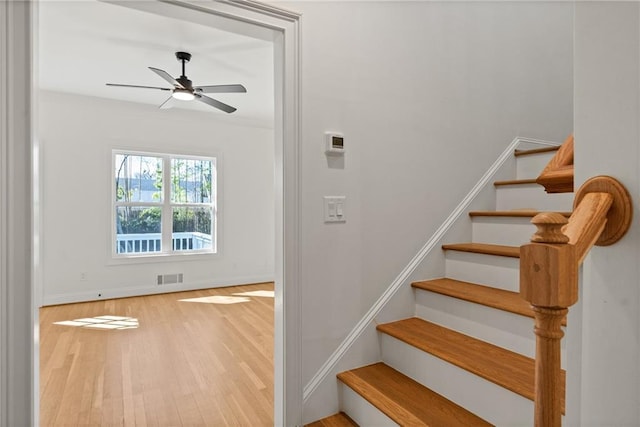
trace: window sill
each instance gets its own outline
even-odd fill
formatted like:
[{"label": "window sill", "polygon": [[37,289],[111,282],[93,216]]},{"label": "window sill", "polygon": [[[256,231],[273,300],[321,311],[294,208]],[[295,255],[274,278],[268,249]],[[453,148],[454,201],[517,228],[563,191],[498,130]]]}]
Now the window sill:
[{"label": "window sill", "polygon": [[193,252],[189,253],[156,254],[144,255],[116,256],[112,255],[108,260],[107,265],[112,266],[121,265],[157,263],[171,262],[198,261],[212,260],[220,256],[219,253],[211,252]]}]

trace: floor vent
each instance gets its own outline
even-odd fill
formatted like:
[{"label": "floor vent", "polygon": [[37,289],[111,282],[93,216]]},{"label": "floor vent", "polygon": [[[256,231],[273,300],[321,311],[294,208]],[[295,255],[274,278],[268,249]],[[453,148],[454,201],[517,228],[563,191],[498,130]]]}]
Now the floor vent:
[{"label": "floor vent", "polygon": [[170,274],[158,275],[157,278],[157,284],[160,285],[183,283],[183,274],[181,273],[177,273],[175,274]]}]

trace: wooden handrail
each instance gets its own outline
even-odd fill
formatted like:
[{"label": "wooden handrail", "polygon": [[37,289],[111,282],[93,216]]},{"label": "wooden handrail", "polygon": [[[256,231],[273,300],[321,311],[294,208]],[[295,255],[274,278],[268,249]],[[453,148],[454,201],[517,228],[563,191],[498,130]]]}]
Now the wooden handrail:
[{"label": "wooden handrail", "polygon": [[578,205],[571,216],[572,218],[564,228],[563,232],[569,239],[568,243],[576,246],[576,255],[580,264],[588,252],[594,245],[603,231],[607,221],[607,213],[613,202],[613,195],[606,193],[588,193]]},{"label": "wooden handrail", "polygon": [[573,185],[574,165],[574,138],[571,134],[565,141],[552,159],[546,166],[535,182],[544,187],[547,193],[556,193],[573,192],[574,184]]},{"label": "wooden handrail", "polygon": [[539,228],[529,243],[520,247],[520,293],[534,308],[536,343],[535,402],[534,423],[536,427],[557,427],[561,426],[562,404],[561,387],[560,342],[564,334],[561,328],[561,323],[568,310],[578,299],[578,268],[593,245],[607,246],[614,243],[623,237],[631,224],[632,206],[629,194],[623,185],[613,178],[606,176],[597,176],[585,182],[576,195],[574,202],[574,211],[569,219],[558,213],[540,213],[530,221]]}]

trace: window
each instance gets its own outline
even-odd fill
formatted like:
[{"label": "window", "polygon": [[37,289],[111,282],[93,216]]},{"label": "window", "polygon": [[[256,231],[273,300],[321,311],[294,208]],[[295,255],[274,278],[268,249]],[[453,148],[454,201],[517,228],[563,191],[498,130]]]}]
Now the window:
[{"label": "window", "polygon": [[175,155],[113,151],[114,188],[113,197],[113,228],[114,256],[144,256],[191,253],[216,253],[216,247],[216,204],[216,159]]}]

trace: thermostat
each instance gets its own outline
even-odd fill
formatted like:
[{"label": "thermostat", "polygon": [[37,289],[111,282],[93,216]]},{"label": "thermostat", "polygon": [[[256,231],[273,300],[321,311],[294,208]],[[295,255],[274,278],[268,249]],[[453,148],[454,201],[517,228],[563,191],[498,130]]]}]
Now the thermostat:
[{"label": "thermostat", "polygon": [[343,135],[335,133],[329,132],[325,134],[326,145],[325,154],[343,154],[345,150],[344,145],[344,139]]}]

